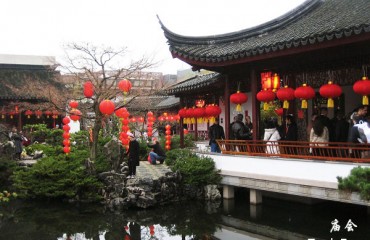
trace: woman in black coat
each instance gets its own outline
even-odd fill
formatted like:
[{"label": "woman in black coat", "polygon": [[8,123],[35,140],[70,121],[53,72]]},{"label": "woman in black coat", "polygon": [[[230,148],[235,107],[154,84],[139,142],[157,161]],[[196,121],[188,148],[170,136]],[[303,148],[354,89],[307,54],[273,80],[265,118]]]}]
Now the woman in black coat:
[{"label": "woman in black coat", "polygon": [[140,150],[139,144],[132,133],[128,133],[128,135],[130,139],[129,147],[126,153],[129,157],[128,158],[129,173],[127,178],[135,178],[136,174],[136,166],[139,166],[139,148]]}]

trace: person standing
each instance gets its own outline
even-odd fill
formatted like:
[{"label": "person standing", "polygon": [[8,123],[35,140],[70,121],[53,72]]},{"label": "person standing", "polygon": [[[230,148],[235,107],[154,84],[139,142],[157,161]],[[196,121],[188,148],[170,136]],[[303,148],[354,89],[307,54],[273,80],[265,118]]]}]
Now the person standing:
[{"label": "person standing", "polygon": [[296,122],[295,124],[295,120],[293,116],[294,115],[287,115],[286,117],[286,121],[285,126],[283,130],[283,135],[282,140],[289,141],[297,141],[298,137],[298,130]]},{"label": "person standing", "polygon": [[236,121],[232,124],[231,129],[230,139],[235,140],[250,140],[252,139],[252,135],[249,129],[249,128],[246,127],[242,121],[243,121],[243,116],[242,114],[238,114],[236,117]]},{"label": "person standing", "polygon": [[211,152],[214,152],[221,153],[221,151],[216,141],[216,140],[221,139],[225,139],[225,136],[223,127],[219,125],[219,119],[216,118],[215,122],[209,129],[208,135],[209,139],[209,144],[211,147]]},{"label": "person standing", "polygon": [[248,127],[252,135],[253,133],[253,124],[249,115],[246,115],[245,118],[245,126]]},{"label": "person standing", "polygon": [[329,131],[322,121],[322,118],[317,117],[314,121],[313,124],[313,126],[310,133],[310,142],[315,143],[320,143],[322,142],[324,144],[313,144],[313,146],[317,146],[314,148],[309,150],[311,151],[314,156],[324,155],[325,154],[320,154],[320,148],[316,148],[319,147],[324,147],[328,145],[329,139]]},{"label": "person standing", "polygon": [[139,161],[139,148],[140,148],[139,144],[133,134],[129,132],[127,134],[130,139],[129,146],[127,151],[125,155],[128,155],[128,161],[129,171],[127,179],[128,178],[135,178],[136,176],[136,167],[139,166],[140,162]]},{"label": "person standing", "polygon": [[269,118],[271,119],[266,119],[264,123],[265,125],[265,129],[264,136],[263,140],[266,141],[266,153],[271,154],[280,154],[280,152],[277,141],[281,139],[281,137],[277,128],[277,120],[273,118]]},{"label": "person standing", "polygon": [[159,164],[163,164],[164,161],[166,157],[166,155],[164,151],[157,140],[155,139],[157,138],[153,138],[152,140],[152,144],[147,143],[149,144],[146,145],[154,150],[149,153],[149,156],[151,164],[155,165],[157,160],[161,163]]},{"label": "person standing", "polygon": [[20,133],[18,133],[18,131],[16,127],[13,127],[12,132],[8,135],[10,135],[10,139],[14,142],[15,147],[14,151],[15,157],[15,159],[20,160],[21,160],[21,154],[23,150],[23,146],[22,143],[24,139],[22,134]]}]

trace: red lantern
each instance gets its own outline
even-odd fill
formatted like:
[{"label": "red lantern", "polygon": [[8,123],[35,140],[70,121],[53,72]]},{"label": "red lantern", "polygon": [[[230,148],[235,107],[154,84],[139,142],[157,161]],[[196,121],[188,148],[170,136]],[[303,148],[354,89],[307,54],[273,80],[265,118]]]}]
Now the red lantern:
[{"label": "red lantern", "polygon": [[367,77],[363,77],[362,79],[355,82],[353,86],[353,89],[355,93],[363,96],[362,100],[362,104],[365,105],[369,105],[369,100],[367,95],[369,95],[370,93],[370,82],[368,78]]},{"label": "red lantern", "polygon": [[48,119],[52,114],[52,112],[48,110],[47,109],[44,113]]},{"label": "red lantern", "polygon": [[115,107],[114,103],[110,100],[104,100],[100,103],[99,108],[100,112],[105,115],[111,115],[114,111]]},{"label": "red lantern", "polygon": [[69,139],[70,138],[70,134],[68,132],[64,132],[62,136],[64,140],[65,139]]},{"label": "red lantern", "polygon": [[286,85],[284,88],[280,88],[276,93],[277,98],[281,101],[283,101],[283,108],[285,109],[289,109],[289,101],[294,100],[295,96],[294,95],[294,89],[291,88]]},{"label": "red lantern", "polygon": [[71,100],[69,104],[69,106],[73,109],[77,108],[78,106],[78,102],[73,100]]},{"label": "red lantern", "polygon": [[195,108],[193,111],[193,115],[197,120],[198,123],[202,123],[203,121],[203,117],[205,117],[205,108]]},{"label": "red lantern", "polygon": [[63,149],[64,153],[68,154],[69,152],[70,154],[70,147],[69,146],[65,146]]},{"label": "red lantern", "polygon": [[185,135],[188,134],[188,130],[186,129],[183,130],[183,131]]},{"label": "red lantern", "polygon": [[64,117],[62,121],[64,125],[65,124],[66,125],[70,123],[70,118],[66,117]]},{"label": "red lantern", "polygon": [[70,126],[68,125],[63,125],[63,129],[65,132],[69,132],[70,130]]},{"label": "red lantern", "polygon": [[284,108],[277,108],[279,109],[275,109],[275,113],[279,116],[282,116],[283,114]]},{"label": "red lantern", "polygon": [[6,114],[6,111],[4,110],[3,109],[0,113],[1,114],[1,118],[4,119]]},{"label": "red lantern", "polygon": [[333,98],[337,98],[338,97],[342,94],[342,90],[340,86],[336,84],[333,84],[332,81],[329,81],[328,84],[326,84],[321,87],[320,88],[319,92],[322,97],[328,98],[327,108],[332,108],[334,107],[334,103]]},{"label": "red lantern", "polygon": [[91,81],[88,81],[84,83],[84,88],[83,92],[85,97],[87,98],[91,98],[93,96],[94,92],[94,87]]},{"label": "red lantern", "polygon": [[57,119],[59,115],[59,112],[57,110],[53,110],[52,113],[52,117],[55,119]]},{"label": "red lantern", "polygon": [[302,100],[301,107],[301,108],[306,109],[308,104],[307,105],[307,100],[311,99],[315,97],[315,92],[313,88],[304,84],[302,86],[297,88],[294,93],[295,97],[300,99]]},{"label": "red lantern", "polygon": [[71,146],[70,145],[70,140],[68,139],[64,139],[63,141],[63,145],[67,147]]},{"label": "red lantern", "polygon": [[125,115],[128,115],[126,114],[127,110],[126,108],[125,108],[120,108],[115,111],[115,115],[120,118],[129,117]]},{"label": "red lantern", "polygon": [[269,106],[268,103],[274,100],[275,98],[275,93],[271,90],[261,90],[257,95],[256,97],[258,101],[263,102],[264,102],[263,108],[264,110],[268,110]]},{"label": "red lantern", "polygon": [[238,112],[241,112],[242,108],[241,110],[241,104],[245,103],[246,101],[247,103],[248,97],[245,93],[240,93],[242,92],[238,91],[237,92],[231,95],[230,97],[230,101],[235,104],[237,104],[236,109],[234,109]]},{"label": "red lantern", "polygon": [[35,116],[36,115],[38,119],[42,116],[42,111],[40,110],[36,110],[35,112]]},{"label": "red lantern", "polygon": [[131,90],[132,85],[130,81],[126,79],[122,80],[118,83],[118,85],[119,89],[122,90],[125,95]]},{"label": "red lantern", "polygon": [[25,115],[28,117],[26,118],[30,118],[33,113],[31,110],[27,110],[25,113]]},{"label": "red lantern", "polygon": [[77,109],[72,109],[70,112],[70,117],[73,121],[77,121],[80,120],[82,113]]},{"label": "red lantern", "polygon": [[14,119],[13,118],[16,113],[15,111],[10,111],[9,113],[10,119]]},{"label": "red lantern", "polygon": [[213,104],[211,105],[206,106],[205,111],[205,115],[210,118],[210,124],[213,124],[215,122],[215,118],[220,115],[221,111],[221,108],[218,106]]}]

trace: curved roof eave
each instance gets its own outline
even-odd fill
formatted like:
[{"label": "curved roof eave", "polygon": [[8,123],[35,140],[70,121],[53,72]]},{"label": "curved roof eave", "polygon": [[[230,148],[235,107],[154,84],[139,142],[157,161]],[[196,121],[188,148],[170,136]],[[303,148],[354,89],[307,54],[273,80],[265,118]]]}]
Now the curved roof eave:
[{"label": "curved roof eave", "polygon": [[195,45],[212,43],[213,44],[222,43],[226,43],[232,41],[238,41],[238,40],[260,35],[273,30],[283,27],[293,21],[299,18],[303,15],[317,7],[324,0],[307,0],[299,6],[283,15],[279,17],[265,23],[249,28],[234,32],[224,34],[205,36],[185,36],[175,33],[171,31],[163,24],[158,15],[156,15],[167,39],[171,42],[182,44]]}]

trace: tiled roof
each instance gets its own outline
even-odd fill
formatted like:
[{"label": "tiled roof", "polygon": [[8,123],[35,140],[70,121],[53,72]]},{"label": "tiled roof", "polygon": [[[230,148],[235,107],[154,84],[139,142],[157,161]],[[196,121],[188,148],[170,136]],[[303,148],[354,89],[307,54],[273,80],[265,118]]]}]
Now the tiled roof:
[{"label": "tiled roof", "polygon": [[180,104],[179,98],[178,98],[171,96],[138,96],[131,99],[127,99],[128,103],[127,102],[126,108],[130,110],[156,110],[165,109],[169,108],[174,107]]},{"label": "tiled roof", "polygon": [[160,22],[165,35],[168,40],[169,47],[173,56],[194,65],[205,66],[213,65],[218,66],[226,65],[230,62],[235,61],[241,62],[255,56],[311,45],[317,45],[338,39],[348,38],[363,34],[370,35],[370,4],[369,0],[308,0],[293,10],[278,18],[261,25],[251,28],[226,34],[201,37],[192,37],[182,36],[170,31]]},{"label": "tiled roof", "polygon": [[187,91],[199,89],[204,88],[217,82],[222,78],[222,75],[218,73],[212,73],[210,74],[202,75],[191,78],[181,82],[173,85],[164,90],[167,94],[174,94]]}]

